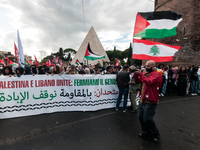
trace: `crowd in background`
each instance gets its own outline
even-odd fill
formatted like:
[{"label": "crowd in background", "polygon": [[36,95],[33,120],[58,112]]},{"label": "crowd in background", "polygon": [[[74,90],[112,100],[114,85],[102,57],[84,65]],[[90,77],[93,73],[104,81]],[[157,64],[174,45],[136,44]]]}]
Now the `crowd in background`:
[{"label": "crowd in background", "polygon": [[[169,65],[165,66],[163,65],[165,64],[158,64],[157,68],[156,66],[158,72],[162,74],[163,81],[162,84],[162,88],[159,89],[159,96],[164,96],[165,94],[174,95],[178,95],[182,96],[192,94],[190,95],[196,96],[194,95],[200,94],[200,65],[198,66],[192,65],[192,66],[173,67]],[[18,76],[18,77],[22,75],[47,75],[52,74],[50,75],[59,74],[59,75],[70,74],[113,74],[117,75],[118,72],[122,70],[122,66],[116,66],[105,63],[105,64],[102,68],[99,64],[95,65],[85,65],[81,64],[77,66],[73,65],[71,65],[63,67],[58,64],[55,64],[55,65],[51,67],[44,65],[37,66],[35,65],[25,65],[25,67],[24,68],[20,67],[5,66],[2,64],[0,64],[0,75],[5,76]],[[134,66],[139,69],[144,73],[146,73],[145,67],[143,66]],[[129,75],[133,75],[133,72],[132,74]]]}]

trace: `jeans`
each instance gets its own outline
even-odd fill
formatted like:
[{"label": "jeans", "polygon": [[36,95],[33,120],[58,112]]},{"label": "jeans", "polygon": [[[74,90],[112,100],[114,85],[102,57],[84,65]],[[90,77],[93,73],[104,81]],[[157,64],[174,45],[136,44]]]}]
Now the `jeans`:
[{"label": "jeans", "polygon": [[156,107],[157,109],[157,104],[140,103],[139,101],[138,113],[139,117],[139,119],[143,133],[144,135],[153,137],[157,137],[159,134],[159,132],[157,128],[153,119],[155,113]]},{"label": "jeans", "polygon": [[191,81],[191,93],[196,93],[198,88],[197,85],[198,87],[198,81],[192,80]]},{"label": "jeans", "polygon": [[119,95],[117,101],[116,108],[119,109],[119,106],[121,102],[122,96],[123,92],[124,94],[124,100],[123,107],[123,111],[126,110],[127,101],[128,97],[128,94],[129,88],[119,88]]},{"label": "jeans", "polygon": [[166,91],[168,80],[167,78],[163,84],[162,93],[165,94],[166,94]]}]

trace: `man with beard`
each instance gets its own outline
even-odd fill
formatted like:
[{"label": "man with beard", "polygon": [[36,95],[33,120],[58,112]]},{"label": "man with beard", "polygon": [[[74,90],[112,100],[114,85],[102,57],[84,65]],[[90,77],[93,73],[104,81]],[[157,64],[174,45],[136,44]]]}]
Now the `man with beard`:
[{"label": "man with beard", "polygon": [[141,73],[141,70],[135,71],[134,78],[136,83],[141,83],[141,92],[140,90],[141,97],[139,101],[138,112],[140,122],[142,130],[142,133],[139,133],[139,137],[145,138],[149,138],[153,140],[155,143],[159,142],[160,138],[159,131],[157,128],[153,119],[159,98],[159,88],[161,87],[162,83],[162,77],[160,73],[159,74],[155,68],[155,61],[151,60],[146,62],[146,69],[147,73],[145,74]]}]

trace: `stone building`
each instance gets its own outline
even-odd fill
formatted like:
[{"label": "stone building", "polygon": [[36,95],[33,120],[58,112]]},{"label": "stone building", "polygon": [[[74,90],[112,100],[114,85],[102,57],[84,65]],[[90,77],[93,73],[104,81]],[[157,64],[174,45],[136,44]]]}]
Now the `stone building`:
[{"label": "stone building", "polygon": [[[7,60],[7,56],[9,59],[10,60],[15,63],[18,63],[17,57],[15,56],[10,52],[4,51],[0,51],[0,55],[2,55],[5,63]],[[28,60],[26,61],[32,60],[32,56],[26,55],[24,53],[24,61],[25,61]]]},{"label": "stone building", "polygon": [[[168,62],[163,64],[170,64],[173,66],[181,66],[196,65],[200,65],[200,1],[198,0],[155,0],[154,7],[154,11],[174,11],[182,15],[182,20],[177,27],[177,35],[175,36],[162,39],[153,39],[153,41],[156,41],[167,44],[181,46],[181,49],[176,53],[175,54],[172,62]],[[145,63],[143,60],[143,64]]]},{"label": "stone building", "polygon": [[[78,59],[78,61],[83,63],[84,64],[88,65],[92,64],[90,65],[95,65],[99,62],[101,65],[102,66],[103,66],[103,62],[110,62],[109,58],[108,58],[107,54],[104,49],[93,27],[94,26],[92,26],[89,31],[82,43],[76,54],[71,63],[71,64],[75,64],[76,59]],[[87,60],[86,60],[84,56],[85,56],[85,54],[88,43],[90,43],[90,47],[93,53],[97,54],[98,55],[105,55],[105,58],[101,59],[93,60],[95,61]]]}]

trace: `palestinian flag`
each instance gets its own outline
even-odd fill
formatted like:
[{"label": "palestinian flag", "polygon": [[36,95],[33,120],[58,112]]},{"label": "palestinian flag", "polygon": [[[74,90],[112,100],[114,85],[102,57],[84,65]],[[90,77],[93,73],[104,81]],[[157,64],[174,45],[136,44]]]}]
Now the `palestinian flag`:
[{"label": "palestinian flag", "polygon": [[7,64],[8,66],[14,63],[7,57]]},{"label": "palestinian flag", "polygon": [[29,65],[31,65],[33,61],[31,60],[29,60]]},{"label": "palestinian flag", "polygon": [[105,58],[105,55],[102,56],[95,54],[91,51],[89,43],[88,44],[85,54],[85,58],[88,60],[92,60],[93,62],[93,60]]},{"label": "palestinian flag", "polygon": [[119,66],[120,65],[118,57],[117,60],[115,64],[115,66]]},{"label": "palestinian flag", "polygon": [[133,59],[146,60],[154,60],[156,62],[165,62],[172,61],[173,59],[174,54],[182,47],[180,46],[176,46],[168,45],[161,43],[151,41],[135,39],[133,41]]},{"label": "palestinian flag", "polygon": [[26,65],[28,65],[27,59],[24,63]]},{"label": "palestinian flag", "polygon": [[77,60],[79,59],[76,59],[75,63],[78,67],[80,65],[79,61]]},{"label": "palestinian flag", "polygon": [[139,13],[137,14],[135,26],[134,31],[134,37],[149,38],[159,38],[157,39],[173,36],[177,34],[176,30],[177,26],[182,19],[181,16],[183,16],[172,11],[159,11],[157,12],[153,12]]}]

